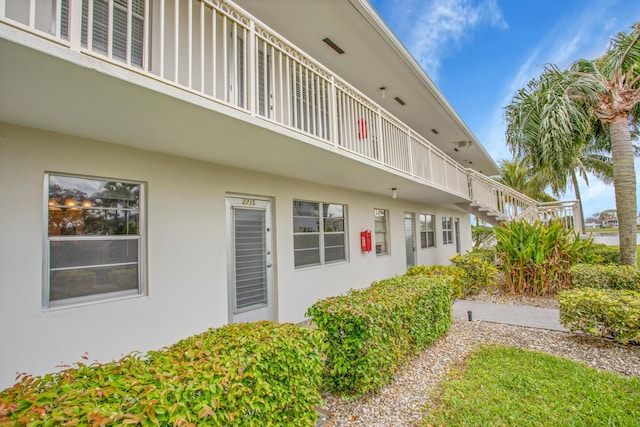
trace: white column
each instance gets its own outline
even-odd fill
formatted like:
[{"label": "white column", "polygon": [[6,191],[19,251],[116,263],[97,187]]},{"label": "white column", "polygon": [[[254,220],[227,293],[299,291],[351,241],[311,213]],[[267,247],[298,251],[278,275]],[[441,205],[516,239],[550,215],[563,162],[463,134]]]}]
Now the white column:
[{"label": "white column", "polygon": [[[248,107],[251,114],[256,116],[257,112],[256,98],[260,95],[257,89],[256,65],[257,63],[256,58],[258,54],[258,50],[256,42],[255,23],[252,19],[249,25],[249,35],[248,52],[246,52],[247,62],[247,66],[244,72],[248,74],[248,82],[246,90],[246,95],[248,98]],[[265,114],[268,108],[267,101],[265,98]],[[263,65],[265,68],[265,76],[266,74],[266,58]]]},{"label": "white column", "polygon": [[[70,4],[69,23],[69,40],[71,49],[79,51],[81,49],[81,45],[82,17],[82,0],[71,0]],[[91,11],[88,11],[88,15],[91,15]]]}]

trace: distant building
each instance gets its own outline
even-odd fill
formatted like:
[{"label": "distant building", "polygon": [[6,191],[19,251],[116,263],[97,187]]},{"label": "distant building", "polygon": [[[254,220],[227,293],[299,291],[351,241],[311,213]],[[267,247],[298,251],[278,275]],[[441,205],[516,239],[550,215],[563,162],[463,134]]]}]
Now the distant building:
[{"label": "distant building", "polygon": [[612,218],[610,219],[606,219],[602,221],[602,228],[618,228],[618,219],[616,218]]}]

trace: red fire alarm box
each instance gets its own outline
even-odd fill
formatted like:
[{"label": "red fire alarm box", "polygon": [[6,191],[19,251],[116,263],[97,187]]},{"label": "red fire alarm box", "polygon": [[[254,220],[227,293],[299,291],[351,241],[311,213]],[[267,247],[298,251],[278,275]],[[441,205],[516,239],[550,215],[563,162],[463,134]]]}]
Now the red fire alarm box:
[{"label": "red fire alarm box", "polygon": [[360,233],[361,241],[361,251],[364,252],[371,252],[372,250],[372,234],[370,230],[365,230]]},{"label": "red fire alarm box", "polygon": [[358,119],[357,122],[357,137],[360,139],[367,139],[368,137],[368,130],[367,123],[365,119]]}]

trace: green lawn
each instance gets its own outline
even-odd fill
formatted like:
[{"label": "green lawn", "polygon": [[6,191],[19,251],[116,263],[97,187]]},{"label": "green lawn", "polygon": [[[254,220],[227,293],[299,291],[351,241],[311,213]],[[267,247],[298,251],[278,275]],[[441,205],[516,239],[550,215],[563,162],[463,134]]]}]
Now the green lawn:
[{"label": "green lawn", "polygon": [[616,374],[600,371],[575,362],[537,352],[501,346],[483,346],[469,358],[462,367],[451,373],[452,378],[443,384],[439,404],[430,409],[429,416],[423,420],[422,427],[443,425],[450,426],[640,426],[640,377],[627,378]]}]

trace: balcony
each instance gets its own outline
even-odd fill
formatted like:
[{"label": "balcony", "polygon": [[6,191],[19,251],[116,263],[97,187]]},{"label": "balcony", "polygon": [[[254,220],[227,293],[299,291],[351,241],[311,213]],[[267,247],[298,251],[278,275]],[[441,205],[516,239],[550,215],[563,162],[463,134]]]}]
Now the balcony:
[{"label": "balcony", "polygon": [[[200,0],[0,0],[0,33],[6,57],[17,52],[24,64],[23,69],[6,62],[1,72],[8,77],[1,89],[8,95],[0,110],[2,120],[131,146],[217,162],[232,166],[279,174],[388,195],[391,187],[400,187],[401,197],[429,203],[453,203],[497,221],[518,217],[534,208],[536,202],[470,169],[466,168],[360,91],[242,9],[229,2]],[[213,143],[215,136],[235,136],[239,145]],[[121,129],[105,125],[104,117],[129,124]],[[170,95],[172,100],[157,97],[152,91]],[[202,109],[220,113],[204,115]],[[82,106],[91,106],[91,114]]]}]

